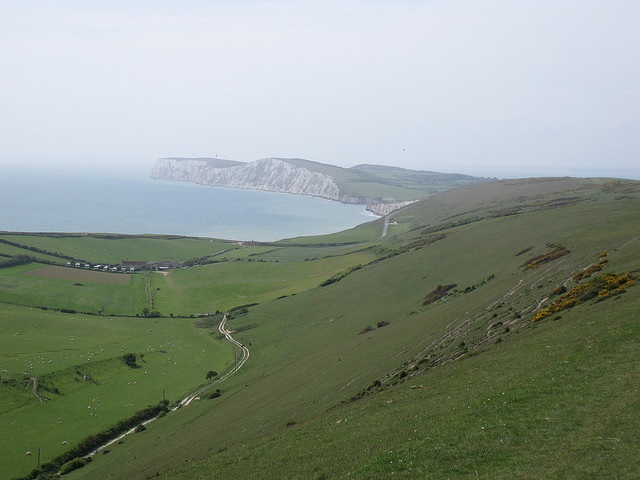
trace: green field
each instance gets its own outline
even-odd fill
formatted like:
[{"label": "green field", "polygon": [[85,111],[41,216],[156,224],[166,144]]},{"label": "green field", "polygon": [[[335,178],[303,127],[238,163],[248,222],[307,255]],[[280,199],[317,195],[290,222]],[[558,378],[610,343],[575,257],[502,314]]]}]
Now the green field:
[{"label": "green field", "polygon": [[[44,461],[137,409],[160,400],[164,388],[173,402],[204,382],[209,369],[222,373],[231,368],[240,353],[215,331],[222,314],[197,319],[201,314],[230,311],[229,329],[252,352],[244,367],[219,385],[221,397],[193,402],[121,441],[67,478],[180,478],[635,478],[640,475],[638,397],[640,243],[640,182],[587,179],[533,179],[472,185],[434,195],[397,214],[387,236],[381,238],[381,219],[339,234],[248,246],[221,253],[186,248],[184,239],[108,239],[123,259],[127,247],[139,241],[162,242],[164,253],[177,241],[175,260],[202,259],[201,266],[116,276],[130,283],[109,283],[101,277],[79,280],[38,264],[0,269],[0,320],[4,345],[1,425],[5,452],[0,468],[8,477],[25,475],[35,466],[33,452],[41,447]],[[141,368],[128,368],[120,358],[125,352],[137,353]],[[85,240],[76,237],[54,247],[62,254]],[[42,404],[32,392],[35,375],[42,381]],[[543,309],[558,306],[554,313],[535,322]],[[49,251],[44,236],[37,236],[38,248]],[[51,310],[86,311],[92,315]],[[34,245],[27,235],[20,242]]]},{"label": "green field", "polygon": [[[163,389],[168,398],[176,400],[204,381],[208,370],[224,371],[234,361],[231,346],[211,335],[209,330],[194,327],[194,319],[91,317],[43,311],[36,309],[2,304],[0,312],[0,335],[4,346],[0,360],[2,368],[2,381],[0,401],[0,429],[3,433],[0,444],[3,451],[2,471],[13,476],[29,471],[34,465],[35,458],[24,454],[28,451],[35,452],[40,448],[44,459],[52,458],[80,439],[107,427],[147,405],[162,400]],[[119,357],[130,352],[138,356],[140,368],[131,369]],[[41,403],[32,392],[32,383],[29,378],[39,378]],[[48,385],[59,390],[59,394],[42,389]]]},{"label": "green field", "polygon": [[[143,275],[132,275],[90,271],[59,266],[54,267],[30,264],[12,268],[0,269],[0,301],[17,304],[52,309],[64,309],[95,314],[102,313],[106,314],[131,315],[141,312],[146,305],[145,294],[145,279]],[[49,269],[42,274],[37,275],[45,269]]]},{"label": "green field", "polygon": [[[26,246],[63,254],[70,257],[93,263],[110,264],[120,264],[123,260],[160,262],[170,260],[183,260],[211,255],[230,249],[239,248],[236,243],[211,239],[153,235],[139,236],[131,236],[112,234],[62,234],[19,235],[13,234],[0,234],[0,239]],[[0,253],[11,246],[0,243]],[[24,249],[23,253],[29,253],[29,249]],[[57,262],[64,262],[60,258]]]}]

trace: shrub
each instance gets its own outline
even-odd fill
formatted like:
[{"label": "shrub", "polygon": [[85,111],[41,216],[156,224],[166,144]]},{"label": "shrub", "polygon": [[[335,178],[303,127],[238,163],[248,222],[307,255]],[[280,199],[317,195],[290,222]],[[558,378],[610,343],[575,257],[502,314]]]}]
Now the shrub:
[{"label": "shrub", "polygon": [[553,250],[548,251],[546,254],[533,257],[526,261],[522,266],[526,269],[530,269],[538,267],[539,265],[547,263],[557,259],[570,253],[568,249],[563,246],[559,245],[549,245],[549,248],[553,247]]},{"label": "shrub", "polygon": [[566,309],[595,298],[597,301],[601,301],[611,296],[614,296],[624,292],[626,288],[636,284],[638,279],[628,273],[619,274],[611,273],[601,275],[579,285],[570,290],[561,297],[554,301],[546,307],[538,311],[532,320],[533,323]]},{"label": "shrub", "polygon": [[589,277],[594,273],[603,269],[608,262],[607,258],[602,258],[596,263],[591,265],[584,269],[580,272],[571,278],[575,281],[579,281],[585,278]]},{"label": "shrub", "polygon": [[221,392],[220,389],[216,389],[216,391],[210,394],[205,398],[212,399],[217,398],[221,396]]},{"label": "shrub", "polygon": [[458,284],[451,284],[449,285],[439,285],[431,292],[425,296],[425,299],[422,305],[425,306],[430,304],[440,299],[447,295],[448,291],[456,287]]},{"label": "shrub", "polygon": [[368,325],[370,326],[367,326],[362,330],[358,333],[360,334],[364,334],[370,332],[374,330],[372,326]]},{"label": "shrub", "polygon": [[528,252],[534,248],[533,246],[529,246],[531,247],[527,247],[521,250],[515,255],[516,257],[524,254]]},{"label": "shrub", "polygon": [[73,471],[83,467],[88,463],[91,462],[91,457],[85,458],[76,458],[65,464],[61,467],[60,472],[62,475],[67,474]]},{"label": "shrub", "polygon": [[561,285],[554,289],[555,290],[551,293],[555,296],[560,295],[566,293],[567,290],[565,286],[563,285]]},{"label": "shrub", "polygon": [[140,366],[135,362],[137,362],[137,358],[135,354],[133,353],[129,353],[125,354],[121,357],[125,364],[131,368],[140,368]]},{"label": "shrub", "polygon": [[247,309],[253,306],[258,305],[258,303],[249,303],[251,304],[247,304],[234,307],[230,309],[227,313],[227,318],[228,320],[232,320],[238,317],[239,316],[247,314],[249,310]]},{"label": "shrub", "polygon": [[347,270],[334,275],[320,284],[320,287],[324,287],[330,285],[339,281],[355,271],[361,269],[364,265],[358,265],[352,267]]}]

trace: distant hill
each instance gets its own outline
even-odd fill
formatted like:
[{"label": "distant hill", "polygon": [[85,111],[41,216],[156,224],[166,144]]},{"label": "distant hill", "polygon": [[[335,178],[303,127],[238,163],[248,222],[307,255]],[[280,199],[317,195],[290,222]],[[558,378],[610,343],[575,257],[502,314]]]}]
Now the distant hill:
[{"label": "distant hill", "polygon": [[151,178],[167,180],[188,181],[206,185],[252,189],[314,196],[340,202],[371,205],[373,211],[376,204],[403,206],[404,202],[416,200],[437,192],[461,186],[487,181],[487,179],[465,175],[412,170],[395,167],[365,164],[347,168],[301,159],[268,158],[246,163],[230,160],[203,158],[164,158],[156,161],[151,172]]}]

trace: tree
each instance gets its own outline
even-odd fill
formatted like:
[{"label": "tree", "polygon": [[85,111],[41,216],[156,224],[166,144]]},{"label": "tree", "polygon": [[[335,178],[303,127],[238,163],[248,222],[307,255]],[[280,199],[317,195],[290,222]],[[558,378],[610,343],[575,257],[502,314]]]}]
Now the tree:
[{"label": "tree", "polygon": [[138,368],[136,355],[133,353],[128,353],[124,355],[123,354],[122,358],[125,364],[130,367],[133,368]]},{"label": "tree", "polygon": [[218,376],[218,373],[215,371],[211,370],[207,373],[206,378],[208,381],[214,377]]}]

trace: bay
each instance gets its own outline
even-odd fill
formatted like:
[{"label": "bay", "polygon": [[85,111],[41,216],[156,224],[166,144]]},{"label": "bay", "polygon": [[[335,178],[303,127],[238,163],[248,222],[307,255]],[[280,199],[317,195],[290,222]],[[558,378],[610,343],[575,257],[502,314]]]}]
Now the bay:
[{"label": "bay", "polygon": [[166,234],[240,240],[272,241],[292,237],[332,233],[350,228],[373,219],[365,210],[363,205],[347,205],[312,197],[251,190],[212,187],[183,182],[162,181],[149,178],[147,172],[134,168],[128,171],[90,168],[71,168],[63,170],[48,168],[4,168],[0,180],[0,231],[31,232],[153,234]]}]

